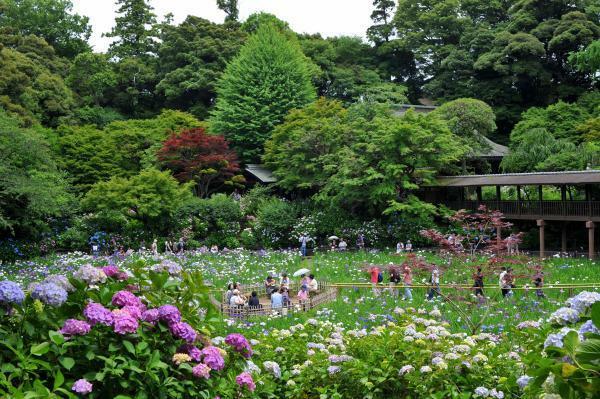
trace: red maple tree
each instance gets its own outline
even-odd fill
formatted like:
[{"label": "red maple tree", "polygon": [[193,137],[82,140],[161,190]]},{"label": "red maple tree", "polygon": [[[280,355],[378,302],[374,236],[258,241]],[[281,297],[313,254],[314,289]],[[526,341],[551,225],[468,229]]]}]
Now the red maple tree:
[{"label": "red maple tree", "polygon": [[222,135],[209,135],[204,128],[199,127],[172,134],[163,144],[157,155],[160,163],[165,167],[171,170],[176,178],[181,182],[195,182],[195,193],[201,197],[206,197],[226,186],[234,188],[243,186],[245,180],[243,176],[239,174],[240,170],[237,154],[229,148],[228,143]]}]

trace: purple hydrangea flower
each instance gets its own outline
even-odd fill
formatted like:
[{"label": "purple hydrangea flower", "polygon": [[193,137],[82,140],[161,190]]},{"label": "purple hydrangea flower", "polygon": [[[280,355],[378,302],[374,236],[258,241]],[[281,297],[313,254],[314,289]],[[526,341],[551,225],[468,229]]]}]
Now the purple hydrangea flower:
[{"label": "purple hydrangea flower", "polygon": [[90,302],[84,309],[83,313],[86,318],[91,325],[102,324],[108,326],[112,325],[113,321],[113,315],[111,311],[102,305],[98,303]]},{"label": "purple hydrangea flower", "polygon": [[153,270],[157,272],[166,272],[170,274],[168,275],[175,276],[180,275],[182,271],[182,267],[177,263],[171,260],[165,259],[159,264],[154,266]]},{"label": "purple hydrangea flower", "polygon": [[25,295],[23,291],[18,284],[8,280],[0,281],[0,303],[7,304],[20,304],[25,300]]},{"label": "purple hydrangea flower", "polygon": [[332,365],[327,368],[328,373],[331,375],[338,373],[341,369],[341,367],[339,366],[334,366]]},{"label": "purple hydrangea flower", "polygon": [[528,385],[533,378],[534,377],[526,376],[528,375],[523,375],[517,379],[517,383],[520,388],[523,389]]},{"label": "purple hydrangea flower", "polygon": [[93,384],[92,384],[85,379],[79,379],[73,384],[72,389],[75,392],[79,394],[84,395],[92,392],[93,386]]},{"label": "purple hydrangea flower", "polygon": [[102,271],[106,274],[107,277],[114,277],[118,275],[120,271],[117,266],[113,265],[107,265],[109,266],[102,267]]},{"label": "purple hydrangea flower", "polygon": [[37,299],[48,305],[55,307],[61,306],[67,300],[68,294],[66,290],[59,286],[53,283],[40,283],[34,287],[31,296],[33,299]]},{"label": "purple hydrangea flower", "polygon": [[192,372],[195,377],[199,378],[203,378],[207,379],[210,378],[210,371],[211,371],[210,367],[202,363],[198,364],[192,368]]},{"label": "purple hydrangea flower", "polygon": [[573,297],[567,300],[566,303],[572,308],[579,312],[584,312],[596,302],[600,301],[600,293],[594,292],[584,291]]},{"label": "purple hydrangea flower", "polygon": [[174,337],[182,339],[189,343],[193,343],[195,340],[197,335],[194,329],[188,324],[184,322],[178,322],[176,323],[171,323],[169,326],[171,332]]},{"label": "purple hydrangea flower", "polygon": [[251,374],[247,372],[243,372],[236,377],[236,382],[239,386],[243,388],[245,385],[251,392],[255,390],[256,386],[254,382]]},{"label": "purple hydrangea flower", "polygon": [[146,322],[154,324],[156,322],[157,322],[160,316],[159,313],[159,309],[148,309],[142,313],[142,315],[141,319]]},{"label": "purple hydrangea flower", "polygon": [[578,311],[573,308],[561,307],[549,316],[549,322],[554,324],[565,325],[570,323],[574,323],[578,321],[580,316]]},{"label": "purple hydrangea flower", "polygon": [[134,306],[141,307],[142,305],[141,300],[129,291],[122,290],[115,293],[112,298],[112,305],[122,307],[127,306]]},{"label": "purple hydrangea flower", "polygon": [[140,320],[144,311],[144,308],[139,306],[125,305],[127,306],[122,307],[121,310],[128,312],[131,316],[138,320]]},{"label": "purple hydrangea flower", "polygon": [[186,345],[181,345],[177,350],[178,353],[186,353],[190,356],[193,361],[198,362],[201,360],[202,354],[201,350],[195,346],[190,344],[184,344]]},{"label": "purple hydrangea flower", "polygon": [[139,326],[138,321],[126,311],[124,311],[117,313],[113,312],[114,318],[114,322],[113,324],[115,332],[122,335],[129,333],[135,333]]},{"label": "purple hydrangea flower", "polygon": [[43,282],[46,283],[53,283],[61,287],[68,292],[72,292],[75,291],[75,287],[71,284],[66,276],[60,275],[50,275],[45,278]]},{"label": "purple hydrangea flower", "polygon": [[594,324],[592,320],[589,320],[580,326],[579,333],[580,335],[586,333],[600,334],[600,329],[597,328]]},{"label": "purple hydrangea flower", "polygon": [[90,332],[91,327],[90,324],[85,321],[73,319],[69,319],[65,321],[63,326],[59,331],[61,334],[69,336],[76,335],[85,335]]},{"label": "purple hydrangea flower", "polygon": [[203,362],[213,370],[218,371],[224,369],[225,363],[223,357],[220,351],[217,347],[209,346],[202,349],[201,352],[204,357]]},{"label": "purple hydrangea flower", "polygon": [[179,322],[181,319],[181,315],[177,307],[170,305],[164,305],[158,308],[160,320],[167,322],[168,324],[175,323]]},{"label": "purple hydrangea flower", "polygon": [[237,333],[233,333],[228,335],[225,339],[225,343],[233,347],[235,351],[242,353],[243,356],[248,358],[252,356],[253,351],[249,343],[246,338],[242,335]]}]

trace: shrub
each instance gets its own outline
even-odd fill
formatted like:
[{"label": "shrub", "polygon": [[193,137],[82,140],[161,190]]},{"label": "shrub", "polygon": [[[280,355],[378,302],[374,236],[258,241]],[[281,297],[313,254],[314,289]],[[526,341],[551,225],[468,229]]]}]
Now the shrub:
[{"label": "shrub", "polygon": [[285,247],[291,244],[292,240],[290,239],[292,231],[296,222],[297,210],[293,204],[285,200],[272,198],[262,203],[258,210],[255,231],[259,241],[265,248],[278,248]]},{"label": "shrub", "polygon": [[208,199],[198,202],[198,217],[202,224],[202,231],[200,238],[205,240],[206,245],[212,245],[225,246],[229,248],[234,248],[239,246],[238,235],[240,231],[240,223],[242,215],[239,202],[224,194],[217,194]]}]

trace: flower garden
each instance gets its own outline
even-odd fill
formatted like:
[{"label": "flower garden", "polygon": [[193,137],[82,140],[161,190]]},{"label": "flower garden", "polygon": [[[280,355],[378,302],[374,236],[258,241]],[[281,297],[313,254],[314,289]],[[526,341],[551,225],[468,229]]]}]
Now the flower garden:
[{"label": "flower garden", "polygon": [[[478,398],[594,398],[600,393],[600,294],[597,289],[577,289],[574,283],[593,286],[597,276],[596,263],[577,259],[553,259],[544,262],[548,298],[539,299],[528,289],[516,290],[513,298],[501,299],[495,274],[499,262],[511,262],[517,273],[517,286],[527,286],[527,272],[538,263],[524,257],[499,259],[454,259],[442,271],[442,297],[425,301],[425,289],[414,288],[414,300],[406,303],[383,287],[378,293],[360,284],[368,281],[364,265],[408,262],[408,258],[383,251],[344,253],[330,252],[318,253],[308,261],[292,251],[257,252],[240,251],[212,254],[190,251],[181,256],[135,254],[121,260],[71,253],[2,266],[0,280],[1,323],[0,328],[0,397],[21,398],[51,397],[128,398],[391,398]],[[266,275],[292,271],[306,265],[321,279],[357,284],[339,290],[338,300],[311,311],[238,320],[220,314],[210,299],[229,281],[251,284],[261,282]],[[487,302],[480,304],[463,285],[468,284],[472,267],[483,262],[490,265],[486,275]],[[419,253],[416,257],[441,264],[449,261],[431,253]],[[426,271],[415,272],[415,284],[426,281]],[[443,286],[457,284],[452,290]]]}]

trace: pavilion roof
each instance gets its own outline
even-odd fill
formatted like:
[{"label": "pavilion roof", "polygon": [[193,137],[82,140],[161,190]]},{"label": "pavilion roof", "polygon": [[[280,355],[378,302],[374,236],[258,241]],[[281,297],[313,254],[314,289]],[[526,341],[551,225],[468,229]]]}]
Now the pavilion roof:
[{"label": "pavilion roof", "polygon": [[447,176],[439,176],[434,184],[429,185],[435,187],[459,187],[482,186],[489,186],[544,185],[569,185],[592,184],[600,184],[600,170],[584,170],[580,171],[546,172],[479,175]]}]

